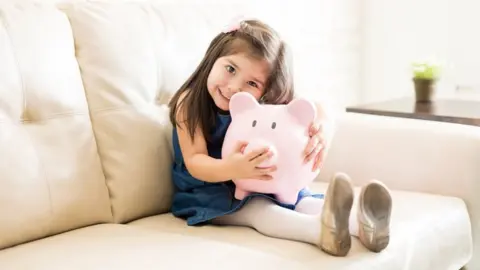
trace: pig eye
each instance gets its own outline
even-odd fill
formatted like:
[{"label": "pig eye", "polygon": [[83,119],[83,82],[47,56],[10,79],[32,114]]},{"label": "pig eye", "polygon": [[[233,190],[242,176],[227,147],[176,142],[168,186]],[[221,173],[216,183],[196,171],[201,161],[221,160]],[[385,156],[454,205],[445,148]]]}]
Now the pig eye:
[{"label": "pig eye", "polygon": [[275,129],[276,126],[276,122],[273,122],[271,126],[272,129]]},{"label": "pig eye", "polygon": [[252,123],[252,127],[255,127],[257,122],[255,119]]}]

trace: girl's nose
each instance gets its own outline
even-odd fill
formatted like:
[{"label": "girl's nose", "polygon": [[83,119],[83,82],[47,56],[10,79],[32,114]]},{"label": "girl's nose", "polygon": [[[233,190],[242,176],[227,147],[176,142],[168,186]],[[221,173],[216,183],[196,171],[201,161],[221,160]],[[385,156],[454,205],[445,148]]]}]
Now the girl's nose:
[{"label": "girl's nose", "polygon": [[241,91],[240,87],[239,87],[235,85],[229,85],[228,89],[229,91],[229,96],[230,94],[229,98],[235,94],[236,93],[241,92]]},{"label": "girl's nose", "polygon": [[230,89],[229,87],[229,90],[232,95],[238,92],[240,92],[240,89],[235,87],[231,87]]}]

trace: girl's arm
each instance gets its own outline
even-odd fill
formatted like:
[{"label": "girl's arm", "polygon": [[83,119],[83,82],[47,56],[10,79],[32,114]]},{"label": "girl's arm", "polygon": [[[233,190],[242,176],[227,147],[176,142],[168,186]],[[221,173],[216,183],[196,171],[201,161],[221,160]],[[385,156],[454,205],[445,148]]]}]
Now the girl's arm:
[{"label": "girl's arm", "polygon": [[192,176],[200,180],[207,182],[222,182],[232,179],[230,166],[225,159],[216,159],[209,156],[207,148],[206,141],[200,128],[195,131],[194,140],[192,141],[187,128],[183,123],[184,123],[183,113],[181,108],[179,108],[176,118],[177,122],[177,131],[180,147],[187,169]]},{"label": "girl's arm", "polygon": [[180,147],[184,158],[187,169],[192,176],[200,180],[207,182],[221,182],[230,180],[232,177],[230,173],[232,171],[225,159],[216,159],[209,156],[207,150],[206,143],[201,130],[197,130],[195,133],[195,137],[193,143],[189,135],[188,131],[184,125],[178,125],[177,129]]}]

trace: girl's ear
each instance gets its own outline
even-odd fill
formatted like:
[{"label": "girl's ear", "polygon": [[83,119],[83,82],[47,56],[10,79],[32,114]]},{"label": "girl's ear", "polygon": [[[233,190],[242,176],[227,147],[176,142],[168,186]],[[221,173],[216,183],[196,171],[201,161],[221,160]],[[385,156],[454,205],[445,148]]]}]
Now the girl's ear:
[{"label": "girl's ear", "polygon": [[256,99],[250,94],[246,92],[238,92],[231,97],[229,104],[229,108],[231,116],[233,117],[246,111],[254,109],[260,106]]}]

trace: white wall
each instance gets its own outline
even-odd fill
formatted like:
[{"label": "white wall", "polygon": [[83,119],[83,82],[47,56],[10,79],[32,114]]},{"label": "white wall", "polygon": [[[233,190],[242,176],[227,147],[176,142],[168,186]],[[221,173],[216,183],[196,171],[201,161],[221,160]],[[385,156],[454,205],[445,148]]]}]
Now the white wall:
[{"label": "white wall", "polygon": [[[233,13],[257,16],[271,24],[285,36],[294,49],[297,88],[299,92],[318,97],[330,96],[339,110],[349,105],[412,95],[413,87],[411,80],[410,63],[415,60],[435,56],[447,63],[448,67],[439,85],[441,94],[451,94],[455,92],[455,86],[460,85],[465,90],[471,88],[480,96],[480,76],[475,73],[480,70],[480,53],[476,52],[480,44],[480,0],[301,0],[295,1],[261,0],[204,0],[204,6],[213,5],[229,6]],[[181,3],[196,2],[193,0],[130,0],[135,1]],[[211,10],[212,20],[227,19],[232,14],[215,14]],[[53,2],[85,1],[83,0],[47,0]]]},{"label": "white wall", "polygon": [[300,93],[319,98],[328,98],[338,110],[343,110],[346,105],[358,101],[361,93],[362,79],[359,72],[361,63],[361,26],[360,22],[361,0],[319,0],[311,1],[305,0],[303,1],[254,1],[250,7],[251,14],[266,21],[280,31],[293,49],[296,83],[296,88]]},{"label": "white wall", "polygon": [[[286,34],[295,51],[297,82],[300,91],[319,97],[328,95],[335,101],[338,109],[342,110],[345,106],[414,95],[410,64],[414,61],[434,58],[444,64],[444,71],[438,86],[438,97],[473,98],[480,99],[480,0],[339,0],[333,1],[324,0],[312,1],[299,1],[254,1],[254,6],[258,6],[256,14],[272,23],[281,31]],[[273,5],[277,6],[277,12],[273,12]]]},{"label": "white wall", "polygon": [[400,1],[364,0],[363,21],[363,63],[361,67],[364,75],[359,102],[369,102],[397,97],[413,95],[413,86],[411,82],[410,63],[418,59],[436,57],[446,65],[443,77],[439,84],[439,96],[450,96],[455,93],[455,89],[458,84],[464,90],[470,88],[478,93],[480,84],[480,55],[477,51],[480,47],[480,1],[472,0],[404,0]]}]

